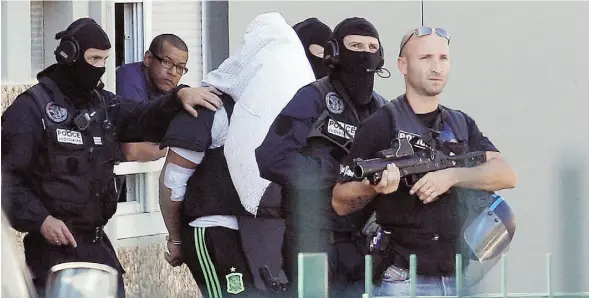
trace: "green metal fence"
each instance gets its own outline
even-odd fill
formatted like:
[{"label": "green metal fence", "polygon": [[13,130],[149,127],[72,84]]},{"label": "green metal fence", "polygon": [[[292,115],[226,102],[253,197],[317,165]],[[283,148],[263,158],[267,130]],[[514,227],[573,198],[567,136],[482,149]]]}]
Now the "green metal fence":
[{"label": "green metal fence", "polygon": [[[323,253],[317,253],[313,254],[299,254],[299,273],[298,298],[318,298],[327,297],[328,293],[327,268],[327,256]],[[443,297],[486,298],[514,298],[518,297],[541,298],[550,298],[589,297],[589,292],[573,293],[558,293],[553,291],[552,286],[552,261],[551,254],[546,254],[546,292],[536,293],[509,293],[507,290],[507,256],[503,255],[501,261],[501,293],[466,296],[461,293],[462,285],[462,271],[458,269],[456,277],[456,282],[457,296],[445,296]],[[365,292],[361,298],[386,298],[389,296],[372,296],[372,260],[370,255],[365,256]],[[443,296],[416,296],[416,255],[410,255],[410,295],[406,297],[417,297],[440,298]],[[462,268],[462,259],[460,255],[456,255],[456,268]]]}]

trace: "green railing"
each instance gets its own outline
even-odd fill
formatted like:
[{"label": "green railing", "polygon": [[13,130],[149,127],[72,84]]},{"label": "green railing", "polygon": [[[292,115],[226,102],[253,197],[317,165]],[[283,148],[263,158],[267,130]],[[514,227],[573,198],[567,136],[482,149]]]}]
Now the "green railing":
[{"label": "green railing", "polygon": [[[328,292],[327,267],[327,257],[325,253],[316,253],[314,254],[299,254],[298,264],[299,268],[299,281],[298,288],[299,298],[320,298],[327,297]],[[551,254],[546,254],[546,292],[540,293],[509,293],[507,290],[507,256],[503,255],[501,259],[501,293],[491,294],[483,294],[468,296],[461,294],[462,284],[462,271],[458,270],[456,276],[456,282],[457,296],[444,296],[442,297],[487,298],[514,298],[519,297],[548,298],[589,297],[589,292],[573,293],[561,293],[553,292],[552,285],[552,265]],[[373,286],[372,281],[372,260],[370,255],[365,256],[365,292],[361,298],[386,298],[389,296],[372,296],[372,290]],[[443,296],[416,296],[416,267],[417,261],[415,255],[411,255],[409,272],[410,276],[410,295],[406,297],[417,297],[440,298]],[[456,255],[456,268],[462,268],[462,260],[461,255]]]}]

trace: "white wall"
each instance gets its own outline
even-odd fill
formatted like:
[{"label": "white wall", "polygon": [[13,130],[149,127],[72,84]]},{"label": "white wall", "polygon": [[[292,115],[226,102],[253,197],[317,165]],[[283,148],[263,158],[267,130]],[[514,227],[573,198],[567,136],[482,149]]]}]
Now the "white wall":
[{"label": "white wall", "polygon": [[44,21],[45,49],[45,65],[47,66],[56,63],[54,52],[54,50],[60,42],[54,38],[57,33],[65,29],[75,20],[82,17],[88,17],[89,12],[88,5],[89,5],[88,1],[43,1],[45,23]]},{"label": "white wall", "polygon": [[187,65],[189,72],[181,78],[180,83],[195,86],[199,85],[202,76],[201,39],[201,3],[198,1],[154,1],[152,4],[152,38],[163,33],[172,33],[177,35],[185,41],[189,50],[189,57]]},{"label": "white wall", "polygon": [[[519,291],[540,290],[544,288],[544,253],[551,252],[554,256],[555,291],[589,291],[589,208],[589,194],[588,155],[585,149],[589,144],[589,121],[585,113],[589,107],[589,60],[581,57],[587,57],[589,42],[589,2],[463,2],[459,3],[425,2],[425,23],[443,26],[453,34],[452,49],[453,72],[443,100],[470,113],[517,170],[520,178],[517,189],[504,193],[518,215],[518,230],[509,256],[510,290]],[[498,278],[500,270],[495,270],[489,278]]]},{"label": "white wall", "polygon": [[4,84],[9,83],[14,84],[25,83],[29,83],[31,78],[31,62],[30,55],[26,54],[31,52],[30,10],[30,2],[26,1],[1,1],[1,26],[2,52],[1,56],[2,62],[1,78]]},{"label": "white wall", "polygon": [[[2,1],[2,78],[3,84],[29,84],[36,81],[36,73],[31,72],[31,34],[30,1]],[[46,67],[56,62],[54,51],[59,42],[55,38],[56,33],[63,30],[76,19],[83,17],[92,17],[104,28],[112,39],[114,35],[114,19],[109,16],[109,7],[115,5],[111,2],[87,1],[43,1],[43,15],[44,63]],[[107,72],[103,79],[109,90],[114,90],[114,58],[111,63],[107,64],[107,69],[113,71]]]},{"label": "white wall", "polygon": [[366,17],[379,31],[381,42],[384,49],[385,65],[392,73],[392,78],[384,79],[377,77],[375,87],[384,97],[391,98],[398,96],[404,83],[399,79],[395,79],[397,72],[396,61],[400,39],[407,29],[421,21],[421,7],[419,2],[413,1],[394,2],[390,1],[259,1],[229,1],[229,37],[230,53],[234,52],[240,45],[246,26],[258,15],[266,12],[275,11],[279,12],[289,24],[293,25],[309,17],[316,17],[333,29],[339,22],[348,17]]}]

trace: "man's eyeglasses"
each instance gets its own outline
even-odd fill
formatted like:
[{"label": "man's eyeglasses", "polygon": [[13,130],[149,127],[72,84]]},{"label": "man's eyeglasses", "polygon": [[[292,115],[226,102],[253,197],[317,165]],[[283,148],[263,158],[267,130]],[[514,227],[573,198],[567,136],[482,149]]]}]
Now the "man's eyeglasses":
[{"label": "man's eyeglasses", "polygon": [[423,26],[418,28],[414,30],[412,34],[408,35],[404,41],[402,42],[399,53],[399,56],[401,56],[402,51],[412,36],[415,35],[419,37],[424,36],[430,35],[434,32],[439,36],[447,40],[448,44],[449,45],[451,38],[448,32],[445,30],[441,28],[435,28]]},{"label": "man's eyeglasses", "polygon": [[152,53],[151,53],[153,57],[157,59],[165,69],[170,69],[173,67],[177,68],[175,70],[178,74],[183,75],[187,73],[188,72],[188,68],[186,68],[186,67],[174,64],[170,59],[166,58],[159,57],[159,56]]}]

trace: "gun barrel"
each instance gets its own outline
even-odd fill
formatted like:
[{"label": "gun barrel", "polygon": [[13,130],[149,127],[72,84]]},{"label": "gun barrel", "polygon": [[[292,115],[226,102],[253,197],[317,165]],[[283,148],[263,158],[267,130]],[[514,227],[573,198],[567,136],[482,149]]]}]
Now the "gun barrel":
[{"label": "gun barrel", "polygon": [[378,158],[359,161],[356,164],[354,168],[354,177],[357,179],[363,179],[385,170],[387,165],[393,163],[401,170],[401,177],[405,176],[403,169],[416,166],[427,162],[427,159],[422,158],[419,154],[398,158]]},{"label": "gun barrel", "polygon": [[388,164],[393,163],[399,168],[402,178],[412,174],[423,173],[453,167],[471,167],[480,165],[486,161],[485,152],[472,152],[461,155],[449,157],[445,155],[434,159],[430,159],[426,155],[419,153],[410,156],[385,158],[376,158],[364,160],[358,160],[355,164],[353,170],[355,178],[359,180],[370,177],[385,170]]},{"label": "gun barrel", "polygon": [[364,160],[357,162],[353,170],[355,179],[363,179],[372,175],[382,172],[391,161],[387,159],[377,158],[375,159]]}]

